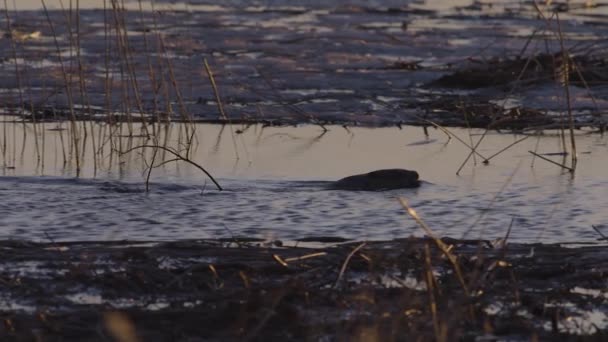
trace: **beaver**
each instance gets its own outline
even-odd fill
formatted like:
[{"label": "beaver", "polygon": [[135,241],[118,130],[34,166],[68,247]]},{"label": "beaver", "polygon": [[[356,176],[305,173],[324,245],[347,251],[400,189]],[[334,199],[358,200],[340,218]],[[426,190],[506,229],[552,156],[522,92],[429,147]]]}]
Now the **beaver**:
[{"label": "beaver", "polygon": [[415,188],[420,186],[419,176],[417,172],[415,171],[403,169],[382,169],[363,174],[346,177],[332,183],[329,188],[333,190],[369,191],[376,191],[397,189],[404,188]]}]

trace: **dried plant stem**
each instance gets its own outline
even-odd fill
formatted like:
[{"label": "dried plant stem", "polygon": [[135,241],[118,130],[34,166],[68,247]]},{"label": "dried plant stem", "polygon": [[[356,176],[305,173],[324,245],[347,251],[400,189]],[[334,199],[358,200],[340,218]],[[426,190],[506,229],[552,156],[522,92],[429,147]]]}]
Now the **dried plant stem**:
[{"label": "dried plant stem", "polygon": [[297,257],[285,258],[284,261],[287,262],[299,261],[312,258],[328,255],[327,254],[326,252],[317,252],[315,253],[308,254],[301,256]]},{"label": "dried plant stem", "polygon": [[57,55],[61,69],[65,85],[69,108],[72,140],[75,151],[76,165],[76,174],[79,175],[80,171],[80,157],[78,152],[79,146],[79,138],[74,109],[74,105],[72,93],[71,85],[63,59],[56,32],[48,11],[45,0],[41,0],[45,14],[51,30],[57,52]]},{"label": "dried plant stem", "polygon": [[485,163],[489,162],[491,159],[497,156],[510,148],[515,145],[529,138],[531,136],[526,136],[524,137],[519,139],[508,145],[499,151],[495,153],[486,159],[484,162]]},{"label": "dried plant stem", "polygon": [[563,164],[558,163],[554,161],[536,153],[532,151],[528,151],[528,152],[537,157],[544,160],[549,162],[553,164],[561,167],[567,170],[572,173],[574,172],[574,169],[571,168]]},{"label": "dried plant stem", "polygon": [[460,283],[467,296],[469,295],[469,291],[465,281],[457,258],[451,251],[451,247],[446,244],[441,240],[437,234],[433,232],[419,216],[416,212],[408,203],[406,199],[400,197],[399,200],[401,204],[407,212],[418,224],[429,237],[431,237],[437,246],[451,263],[453,268]]},{"label": "dried plant stem", "polygon": [[[182,120],[189,123],[192,127],[186,126],[186,130],[193,129],[194,131],[194,126],[193,119],[186,107],[184,103],[182,94],[178,86],[177,79],[175,75],[173,65],[171,61],[170,57],[167,56],[167,52],[163,36],[159,34],[158,36],[159,40],[159,46],[161,49],[164,59],[167,64],[170,80],[178,100],[179,107],[181,112]],[[169,99],[167,96],[167,102]]]},{"label": "dried plant stem", "polygon": [[[111,2],[113,10],[114,18],[116,29],[118,46],[126,67],[128,79],[131,86],[137,107],[140,114],[140,119],[143,124],[142,128],[146,136],[149,137],[149,133],[147,129],[145,113],[141,98],[139,86],[134,66],[133,65],[131,53],[131,49],[129,45],[128,31],[126,26],[125,15],[118,16],[120,11],[125,11],[124,4],[119,4],[117,0],[112,0]],[[124,91],[129,94],[128,88]]]},{"label": "dried plant stem", "polygon": [[[461,100],[460,99],[460,103],[467,128],[469,139],[469,143],[472,147],[474,143],[471,131],[471,127],[470,125],[468,112],[466,107],[463,101]],[[474,153],[473,156],[473,165],[477,165],[476,155]],[[490,159],[485,159],[484,162],[486,162]]]},{"label": "dried plant stem", "polygon": [[233,144],[235,152],[236,158],[238,160],[240,159],[237,146],[234,132],[231,121],[224,111],[222,103],[214,76],[212,71],[206,59],[204,59],[204,63],[205,69],[212,87],[215,96],[218,109],[223,120],[227,121],[230,127]]},{"label": "dried plant stem", "polygon": [[571,172],[575,171],[577,162],[577,158],[576,145],[574,133],[574,122],[571,104],[571,97],[569,87],[570,58],[568,51],[565,49],[563,36],[561,28],[561,23],[559,18],[559,14],[556,12],[555,14],[557,23],[559,38],[562,54],[563,63],[564,83],[564,88],[566,97],[568,114],[569,120],[569,126],[572,157],[571,164]]},{"label": "dried plant stem", "polygon": [[7,148],[8,144],[7,137],[8,135],[7,124],[6,120],[2,120],[2,126],[3,126],[2,130],[3,130],[1,146],[3,162],[2,166],[4,169],[7,165]]},{"label": "dried plant stem", "polygon": [[[93,126],[92,113],[86,85],[81,53],[80,20],[80,1],[78,0],[76,2],[76,50],[78,69],[80,89],[81,104],[85,104],[89,120],[89,125],[91,132],[91,137],[92,151],[96,151],[96,143]],[[83,144],[87,137],[88,136],[86,122],[83,122]],[[93,164],[94,172],[96,172],[97,166],[97,158],[95,153],[93,153]],[[82,153],[82,160],[84,160],[85,149],[83,145]]]},{"label": "dried plant stem", "polygon": [[[17,84],[17,90],[19,97],[19,113],[22,117],[23,125],[23,143],[21,153],[24,154],[25,149],[27,140],[27,136],[26,121],[24,118],[25,113],[21,74],[17,57],[17,48],[15,42],[15,38],[12,33],[12,28],[6,0],[4,0],[7,32],[11,35],[10,42],[15,71],[15,76]],[[16,154],[13,152],[13,156],[15,159]],[[17,129],[13,124],[13,130]],[[13,161],[13,166],[15,164]]]},{"label": "dried plant stem", "polygon": [[[186,157],[183,156],[179,153],[171,148],[159,145],[152,145],[147,144],[143,145],[132,147],[121,153],[121,155],[127,154],[135,150],[140,149],[148,148],[159,149],[171,154],[176,158],[171,161],[183,161],[190,164],[194,166],[206,174],[213,183],[214,183],[218,190],[223,190],[223,189],[211,174],[204,168],[195,162]],[[153,165],[148,166],[153,168]]]},{"label": "dried plant stem", "polygon": [[[144,29],[142,30],[143,36],[144,47],[144,51],[146,58],[148,69],[148,74],[150,85],[150,90],[153,96],[153,115],[157,120],[157,124],[160,126],[161,120],[158,108],[158,94],[160,87],[156,84],[158,83],[154,71],[150,55],[149,43],[148,38],[146,20],[145,22],[144,12],[142,4],[142,0],[138,0],[138,3],[140,15],[140,24]],[[157,130],[155,126],[153,126],[153,130],[155,135]],[[160,127],[157,129],[160,130]]]},{"label": "dried plant stem", "polygon": [[608,237],[599,230],[599,228],[598,228],[594,225],[592,225],[592,227],[601,237],[602,238],[598,240],[608,241]]},{"label": "dried plant stem", "polygon": [[[12,33],[12,28],[11,21],[8,8],[7,0],[4,0],[5,12],[6,24],[7,34],[11,35],[10,42],[15,71],[15,76],[17,84],[17,89],[19,97],[19,108],[21,109],[21,113],[23,116],[23,106],[24,104],[23,93],[21,75],[17,58],[17,48],[15,43],[15,39],[16,39]],[[24,126],[25,128],[25,119],[24,121]],[[26,131],[24,128],[24,133]]]},{"label": "dried plant stem", "polygon": [[418,119],[419,119],[430,124],[439,129],[443,132],[451,139],[452,136],[461,143],[472,151],[470,152],[473,153],[482,158],[484,159],[482,160],[486,160],[489,159],[485,157],[477,151],[474,148],[459,137],[457,135],[446,128],[432,121],[422,118],[418,117]]},{"label": "dried plant stem", "polygon": [[435,336],[436,341],[446,341],[441,335],[441,329],[440,324],[437,313],[437,302],[435,296],[435,284],[436,284],[432,270],[431,257],[430,248],[427,242],[425,245],[425,265],[426,269],[425,276],[425,280],[427,287],[427,291],[429,298],[429,306],[433,320],[433,328]]},{"label": "dried plant stem", "polygon": [[349,253],[343,263],[335,283],[334,288],[338,287],[342,279],[348,265],[353,256],[367,244],[368,243],[364,242],[360,244]]},{"label": "dried plant stem", "polygon": [[[457,170],[456,175],[459,175],[460,172],[474,153],[477,153],[477,149],[486,136],[489,129],[486,129],[475,145],[476,146],[471,147],[471,150],[468,155]],[[484,160],[488,160],[486,159],[484,158]]]},{"label": "dried plant stem", "polygon": [[149,167],[148,167],[145,184],[146,188],[146,192],[149,192],[149,185],[151,174],[158,152],[158,148],[154,148],[153,150],[153,154],[151,162]]},{"label": "dried plant stem", "polygon": [[[499,197],[504,191],[506,188],[512,181],[515,175],[518,171],[521,164],[521,160],[517,165],[513,171],[502,185],[500,189],[494,195],[490,202],[486,206],[482,212],[466,231],[463,233],[462,238],[465,238],[485,216],[489,209],[493,207]],[[480,231],[479,239],[482,239],[485,231],[485,227],[484,225]]]},{"label": "dried plant stem", "polygon": [[[474,153],[478,154],[477,149],[481,143],[485,138],[490,128],[494,122],[499,113],[493,113],[492,116],[492,122],[485,130],[477,142],[474,147],[471,147],[471,151],[467,157],[463,162],[459,168],[456,173],[458,175],[463,168]],[[522,69],[516,79],[513,86],[505,97],[505,102],[503,103],[503,107],[506,102],[508,97],[513,93],[516,88],[516,84],[521,80],[525,72],[529,66],[532,60],[532,55],[526,61]],[[521,55],[524,53],[528,46],[529,42],[536,33],[537,32],[533,32],[526,43],[520,54]],[[484,163],[486,163],[490,160],[484,158]],[[536,3],[533,4],[537,7]]]}]

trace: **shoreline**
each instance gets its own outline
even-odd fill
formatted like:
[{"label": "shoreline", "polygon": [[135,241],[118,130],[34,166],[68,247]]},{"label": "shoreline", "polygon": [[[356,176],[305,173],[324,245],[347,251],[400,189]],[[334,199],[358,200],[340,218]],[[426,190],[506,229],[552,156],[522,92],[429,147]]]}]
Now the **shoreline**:
[{"label": "shoreline", "polygon": [[[0,241],[3,264],[0,314],[6,324],[0,327],[0,336],[4,341],[30,338],[101,341],[116,334],[116,327],[124,325],[142,341],[201,339],[216,340],[321,339],[339,340],[347,337],[376,340],[416,338],[430,340],[444,337],[474,340],[479,338],[554,339],[575,339],[581,341],[598,341],[607,336],[605,277],[608,248],[601,246],[569,248],[558,245],[528,244],[493,245],[488,241],[448,239],[441,240],[450,250],[442,252],[439,241],[428,238],[407,238],[387,241],[353,241],[323,248],[286,247],[275,241],[265,246],[260,241],[196,240],[165,242],[152,245],[126,241],[81,243]],[[457,280],[456,264],[465,282]],[[455,256],[456,263],[451,263],[449,255]]]}]

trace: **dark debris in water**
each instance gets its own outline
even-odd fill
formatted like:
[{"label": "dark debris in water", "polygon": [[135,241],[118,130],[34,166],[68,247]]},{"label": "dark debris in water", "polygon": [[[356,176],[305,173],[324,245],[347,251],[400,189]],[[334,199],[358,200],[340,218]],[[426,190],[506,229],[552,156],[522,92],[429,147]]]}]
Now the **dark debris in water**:
[{"label": "dark debris in water", "polygon": [[0,319],[0,340],[105,341],[112,335],[134,333],[143,341],[192,340],[398,340],[432,340],[439,334],[450,339],[471,340],[488,339],[600,341],[608,338],[608,297],[606,291],[608,248],[596,245],[573,247],[536,244],[511,244],[497,248],[487,241],[444,239],[456,257],[465,285],[458,280],[455,268],[431,239],[411,238],[380,242],[351,242],[315,248],[286,247],[284,243],[242,240],[204,240],[156,243],[136,242],[41,243],[14,241],[0,241]]},{"label": "dark debris in water", "polygon": [[550,82],[563,82],[567,76],[570,84],[582,87],[598,85],[606,85],[608,81],[608,61],[605,57],[577,56],[569,58],[566,64],[561,52],[553,54],[541,54],[530,56],[526,58],[519,57],[511,59],[507,58],[494,58],[487,60],[479,60],[471,59],[467,66],[449,74],[441,77],[437,80],[430,83],[430,86],[437,86],[464,89],[474,89],[488,87],[504,86],[506,90],[517,87]]}]

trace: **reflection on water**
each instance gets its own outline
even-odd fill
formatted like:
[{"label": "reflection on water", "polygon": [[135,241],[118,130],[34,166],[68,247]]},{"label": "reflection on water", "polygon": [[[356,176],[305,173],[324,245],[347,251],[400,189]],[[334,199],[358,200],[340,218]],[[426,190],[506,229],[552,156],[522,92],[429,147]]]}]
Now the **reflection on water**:
[{"label": "reflection on water", "polygon": [[[482,165],[480,157],[466,165],[459,176],[454,173],[468,154],[467,146],[438,130],[430,129],[428,138],[420,127],[368,129],[334,126],[324,133],[318,126],[288,127],[234,126],[197,125],[191,158],[211,172],[226,190],[218,192],[201,171],[184,163],[171,162],[153,170],[150,194],[144,192],[145,170],[153,155],[152,149],[137,150],[125,155],[117,153],[147,142],[142,138],[119,138],[119,131],[109,138],[107,125],[93,124],[87,140],[80,138],[82,161],[80,178],[75,178],[75,160],[70,135],[55,124],[36,125],[37,145],[33,125],[3,123],[0,128],[3,133],[0,186],[0,238],[76,240],[120,239],[158,240],[217,237],[240,235],[289,240],[310,236],[336,236],[360,239],[384,239],[421,233],[414,222],[406,215],[395,198],[405,196],[431,227],[442,235],[493,238],[502,237],[513,219],[511,239],[517,241],[590,241],[599,238],[592,225],[607,232],[608,222],[605,171],[608,165],[606,138],[596,135],[577,136],[579,155],[578,168],[574,176],[547,162],[533,158],[527,151],[538,149],[539,153],[560,152],[560,140],[555,136],[531,137],[492,159],[489,166]],[[394,167],[416,169],[426,182],[421,188],[380,192],[326,191],[327,182],[345,176],[377,169]],[[481,145],[479,153],[487,158],[524,136],[490,133]],[[159,134],[159,140],[176,149],[183,148],[185,128],[175,125]],[[483,131],[452,129],[463,141],[477,140]],[[156,165],[171,157],[159,153]],[[547,156],[561,162],[560,157]]]}]

